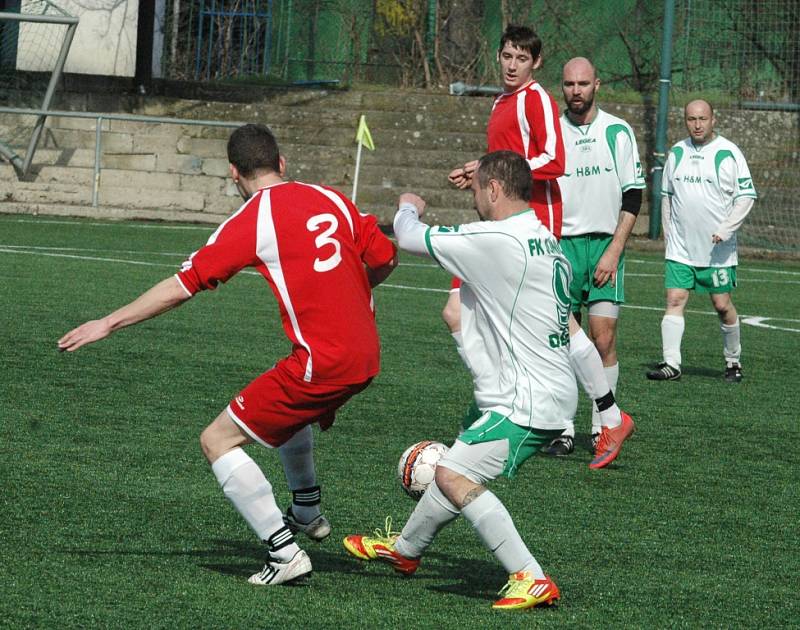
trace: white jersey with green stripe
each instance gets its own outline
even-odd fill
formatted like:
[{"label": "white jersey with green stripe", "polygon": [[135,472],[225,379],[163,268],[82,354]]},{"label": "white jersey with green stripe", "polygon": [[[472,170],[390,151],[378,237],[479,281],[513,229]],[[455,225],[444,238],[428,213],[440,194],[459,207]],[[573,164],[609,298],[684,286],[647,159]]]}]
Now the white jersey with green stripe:
[{"label": "white jersey with green stripe", "polygon": [[662,194],[670,198],[669,221],[667,225],[666,252],[667,259],[699,267],[727,267],[737,264],[736,239],[735,232],[729,240],[714,244],[711,237],[730,214],[734,200],[740,197],[757,197],[747,163],[741,151],[735,144],[718,134],[713,140],[696,147],[689,137],[672,146],[665,165],[662,181]]},{"label": "white jersey with green stripe", "polygon": [[568,331],[570,267],[556,239],[541,223],[532,211],[527,210],[500,221],[486,221],[451,227],[431,227],[424,233],[428,253],[446,270],[461,279],[461,332],[466,361],[473,375],[476,403],[482,412],[493,411],[522,426],[543,429],[561,429],[574,414],[577,402],[577,391],[575,377],[569,362],[569,336]]},{"label": "white jersey with green stripe", "polygon": [[562,194],[563,206],[562,236],[576,236],[594,233],[613,234],[617,227],[622,200],[622,193],[630,189],[643,189],[645,185],[640,158],[633,130],[626,121],[599,109],[591,123],[584,125],[575,125],[565,113],[560,118],[566,156],[565,173],[558,181]]}]

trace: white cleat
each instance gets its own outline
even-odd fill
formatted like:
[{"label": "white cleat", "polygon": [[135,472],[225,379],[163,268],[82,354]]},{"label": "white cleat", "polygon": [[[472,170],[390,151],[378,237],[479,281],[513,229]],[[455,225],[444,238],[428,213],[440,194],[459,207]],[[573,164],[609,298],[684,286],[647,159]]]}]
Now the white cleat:
[{"label": "white cleat", "polygon": [[288,508],[286,513],[283,519],[286,526],[290,529],[293,534],[300,532],[304,534],[310,539],[316,542],[320,542],[330,535],[331,531],[331,526],[328,520],[321,514],[317,517],[308,523],[303,523],[297,520],[292,513],[291,508]]},{"label": "white cleat", "polygon": [[272,558],[269,558],[263,569],[258,573],[252,575],[248,580],[249,583],[260,586],[284,584],[300,579],[311,574],[312,570],[312,566],[310,560],[305,551],[299,550],[290,561],[286,563],[282,563]]}]

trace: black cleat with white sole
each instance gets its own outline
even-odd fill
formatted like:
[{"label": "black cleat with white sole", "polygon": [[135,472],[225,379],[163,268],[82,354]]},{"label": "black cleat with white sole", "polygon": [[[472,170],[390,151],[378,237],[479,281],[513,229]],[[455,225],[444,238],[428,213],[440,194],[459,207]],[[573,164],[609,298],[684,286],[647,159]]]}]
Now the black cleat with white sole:
[{"label": "black cleat with white sole", "polygon": [[646,373],[647,379],[659,381],[678,380],[681,376],[681,370],[667,363],[664,362],[657,365],[655,369]]}]

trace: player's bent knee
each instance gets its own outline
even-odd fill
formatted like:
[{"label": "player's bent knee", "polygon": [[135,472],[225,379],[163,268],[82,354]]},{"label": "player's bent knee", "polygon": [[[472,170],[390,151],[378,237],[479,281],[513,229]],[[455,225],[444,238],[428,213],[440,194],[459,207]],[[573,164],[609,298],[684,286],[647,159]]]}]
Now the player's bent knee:
[{"label": "player's bent knee", "polygon": [[442,318],[450,331],[454,333],[460,331],[460,309],[451,307],[449,303],[444,308],[442,312]]},{"label": "player's bent knee", "polygon": [[457,508],[461,509],[465,503],[465,499],[471,493],[476,495],[481,493],[485,488],[480,484],[476,483],[460,473],[446,467],[446,465],[438,465],[435,474],[435,479],[436,485],[444,496]]},{"label": "player's bent knee", "polygon": [[226,411],[223,411],[216,419],[203,430],[200,437],[201,448],[209,463],[213,463],[217,459],[232,449],[252,442],[233,421]]},{"label": "player's bent knee", "polygon": [[212,425],[208,425],[202,432],[200,436],[200,442],[201,450],[207,459],[211,464],[218,458],[214,456],[216,451],[215,446],[214,434],[213,432]]},{"label": "player's bent knee", "polygon": [[612,355],[616,355],[615,334],[601,334],[594,338],[595,345],[600,356],[604,361]]}]

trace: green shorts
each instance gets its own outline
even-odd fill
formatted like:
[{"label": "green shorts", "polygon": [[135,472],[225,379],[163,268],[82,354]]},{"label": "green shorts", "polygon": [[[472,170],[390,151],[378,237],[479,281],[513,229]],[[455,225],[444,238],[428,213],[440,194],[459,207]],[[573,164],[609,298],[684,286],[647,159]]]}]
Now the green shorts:
[{"label": "green shorts", "polygon": [[616,282],[613,287],[609,281],[601,287],[594,286],[593,278],[596,265],[612,240],[612,236],[605,234],[589,234],[577,236],[563,236],[560,243],[563,252],[571,264],[573,273],[572,281],[570,288],[573,312],[580,312],[582,307],[598,301],[608,301],[619,304],[624,302],[624,250],[620,257],[618,262]]},{"label": "green shorts", "polygon": [[704,293],[730,293],[736,286],[736,266],[724,267],[696,267],[671,260],[666,260],[665,271],[665,289],[673,288],[691,290]]},{"label": "green shorts", "polygon": [[457,439],[462,442],[470,445],[502,440],[508,440],[509,456],[502,473],[506,478],[512,478],[520,466],[529,458],[538,452],[553,439],[562,434],[563,430],[549,430],[521,427],[504,416],[491,411],[484,414],[467,429],[460,434]]}]

